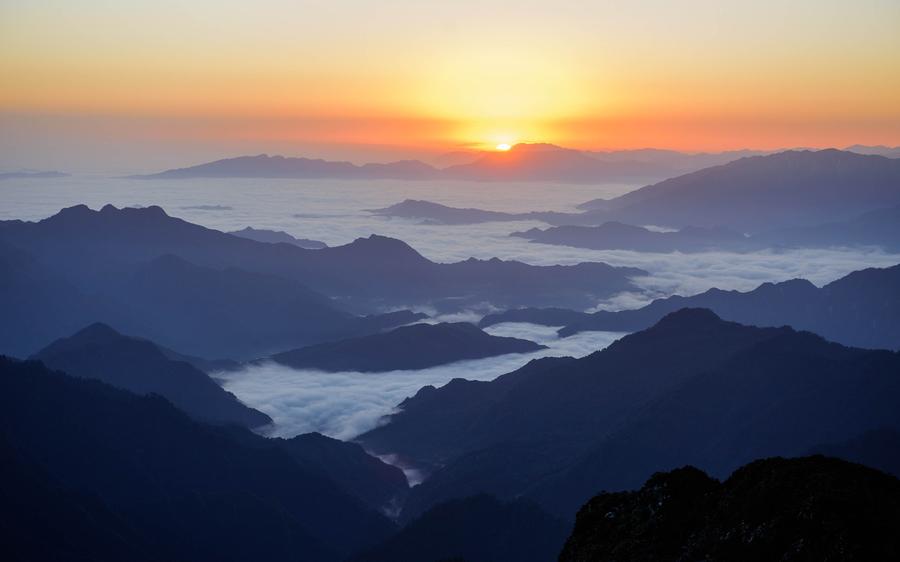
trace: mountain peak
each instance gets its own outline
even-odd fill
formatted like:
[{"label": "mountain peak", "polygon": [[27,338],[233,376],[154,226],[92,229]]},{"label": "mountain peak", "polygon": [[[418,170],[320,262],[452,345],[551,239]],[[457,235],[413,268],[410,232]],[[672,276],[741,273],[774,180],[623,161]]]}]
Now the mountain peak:
[{"label": "mountain peak", "polygon": [[670,313],[665,316],[657,323],[657,327],[671,327],[686,328],[690,329],[694,328],[723,323],[724,321],[710,309],[704,308],[684,308],[677,311]]}]

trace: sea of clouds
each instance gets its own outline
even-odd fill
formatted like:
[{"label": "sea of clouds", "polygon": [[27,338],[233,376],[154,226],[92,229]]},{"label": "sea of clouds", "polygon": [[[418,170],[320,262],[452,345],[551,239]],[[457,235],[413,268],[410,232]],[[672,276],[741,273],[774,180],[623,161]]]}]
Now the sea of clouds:
[{"label": "sea of clouds", "polygon": [[365,210],[384,207],[408,198],[423,199],[457,207],[469,207],[512,212],[539,210],[573,211],[577,204],[598,197],[610,198],[633,189],[638,185],[563,185],[536,183],[514,183],[258,179],[140,180],[76,175],[70,177],[4,181],[0,219],[38,220],[56,213],[62,207],[83,203],[97,209],[108,203],[120,206],[160,205],[174,216],[223,231],[238,230],[248,226],[286,231],[292,235],[338,245],[375,233],[402,239],[429,259],[442,262],[498,257],[539,265],[568,264],[590,261],[643,268],[651,275],[636,280],[641,291],[596,302],[594,309],[637,307],[655,298],[674,294],[689,295],[711,288],[749,290],[763,282],[805,278],[820,286],[858,269],[900,264],[900,254],[889,254],[877,249],[770,250],[747,253],[710,252],[695,254],[668,254],[591,250],[532,243],[508,233],[547,225],[534,221],[500,222],[455,226],[422,224],[418,221],[374,216]]},{"label": "sea of clouds", "polygon": [[[256,179],[137,180],[97,176],[75,175],[67,177],[5,181],[3,187],[0,219],[38,220],[55,214],[63,207],[83,203],[97,210],[108,202],[119,207],[158,205],[174,216],[225,232],[250,227],[285,231],[295,236],[340,245],[374,233],[399,238],[430,259],[441,262],[498,257],[538,265],[571,264],[588,261],[643,268],[650,274],[636,279],[637,290],[595,302],[592,310],[637,308],[656,298],[677,294],[690,295],[712,288],[749,290],[763,283],[803,277],[820,286],[859,269],[900,264],[900,254],[889,254],[877,249],[770,250],[747,253],[712,252],[685,254],[669,254],[590,250],[532,243],[508,233],[547,225],[534,221],[499,222],[457,226],[422,224],[418,221],[375,216],[368,212],[409,198],[429,200],[451,206],[517,212],[552,210],[573,212],[577,204],[597,197],[610,198],[640,186],[634,185],[563,185],[532,183],[509,183]],[[284,436],[313,431],[347,439],[373,427],[401,401],[426,385],[440,386],[455,377],[487,381],[519,367],[532,358],[547,355],[581,356],[606,346],[618,335],[592,331],[559,341],[553,328],[517,324],[494,326],[490,332],[526,338],[551,346],[543,352],[462,362],[424,370],[376,374],[300,371],[270,363],[220,375],[226,387],[247,403],[271,415],[276,422],[271,433]],[[478,309],[438,319],[444,321],[475,321],[493,308],[487,303]]]},{"label": "sea of clouds", "polygon": [[221,373],[214,375],[228,391],[232,392],[247,404],[270,415],[275,423],[266,433],[275,436],[288,437],[303,433],[315,431],[340,439],[350,439],[377,426],[385,415],[392,413],[400,402],[427,385],[442,386],[454,378],[465,378],[471,380],[490,380],[521,367],[533,359],[549,356],[566,356],[581,357],[604,348],[624,334],[609,332],[586,332],[567,338],[557,338],[555,328],[522,323],[505,323],[486,329],[493,335],[516,337],[527,339],[546,345],[548,349],[526,354],[510,354],[484,359],[462,361],[426,369],[377,373],[345,372],[334,373],[295,369],[271,362],[248,366],[240,371]]}]

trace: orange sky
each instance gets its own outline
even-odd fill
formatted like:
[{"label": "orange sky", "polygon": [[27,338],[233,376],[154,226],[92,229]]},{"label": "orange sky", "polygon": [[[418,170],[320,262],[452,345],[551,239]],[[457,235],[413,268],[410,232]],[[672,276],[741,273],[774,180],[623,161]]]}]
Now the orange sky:
[{"label": "orange sky", "polygon": [[110,160],[109,147],[115,147],[114,164],[129,167],[262,151],[369,160],[435,154],[464,147],[488,147],[502,142],[539,141],[583,148],[633,148],[650,146],[694,150],[900,143],[900,3],[895,0],[758,2],[669,1],[603,2],[460,1],[442,4],[409,0],[198,2],[24,1],[6,0],[0,8],[0,166],[33,166],[48,162]]}]

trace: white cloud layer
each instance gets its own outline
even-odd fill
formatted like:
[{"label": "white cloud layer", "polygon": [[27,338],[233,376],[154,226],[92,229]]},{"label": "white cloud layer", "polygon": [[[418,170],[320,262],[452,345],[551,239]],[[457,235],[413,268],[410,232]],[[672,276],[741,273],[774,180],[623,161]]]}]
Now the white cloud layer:
[{"label": "white cloud layer", "polygon": [[375,373],[346,372],[332,373],[310,370],[298,370],[274,363],[252,365],[240,371],[217,374],[224,387],[249,405],[270,415],[275,422],[268,434],[286,437],[312,431],[343,439],[350,439],[376,426],[382,417],[392,412],[398,403],[427,385],[442,386],[454,378],[464,378],[472,380],[490,380],[520,367],[535,358],[547,356],[583,356],[607,346],[624,334],[607,332],[586,332],[564,339],[556,337],[556,328],[520,323],[505,323],[487,329],[490,334],[523,338],[547,345],[551,349],[525,354],[511,354],[485,359],[464,361],[422,370]]}]

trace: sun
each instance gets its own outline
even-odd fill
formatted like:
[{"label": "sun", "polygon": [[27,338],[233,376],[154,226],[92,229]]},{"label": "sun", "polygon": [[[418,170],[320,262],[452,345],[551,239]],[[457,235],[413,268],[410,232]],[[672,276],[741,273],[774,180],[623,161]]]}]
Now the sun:
[{"label": "sun", "polygon": [[496,150],[501,151],[508,151],[511,149],[511,145],[507,143],[502,143],[495,146]]}]

